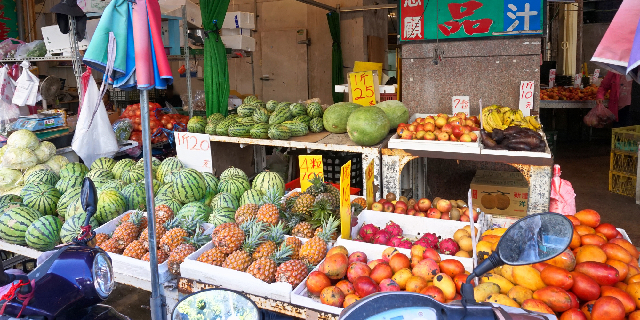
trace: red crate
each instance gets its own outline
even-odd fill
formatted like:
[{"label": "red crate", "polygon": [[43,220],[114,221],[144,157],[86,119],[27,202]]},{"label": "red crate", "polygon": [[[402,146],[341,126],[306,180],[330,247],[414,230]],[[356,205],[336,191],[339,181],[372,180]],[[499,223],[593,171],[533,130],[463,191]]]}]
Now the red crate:
[{"label": "red crate", "polygon": [[397,93],[380,93],[380,101],[397,100]]}]

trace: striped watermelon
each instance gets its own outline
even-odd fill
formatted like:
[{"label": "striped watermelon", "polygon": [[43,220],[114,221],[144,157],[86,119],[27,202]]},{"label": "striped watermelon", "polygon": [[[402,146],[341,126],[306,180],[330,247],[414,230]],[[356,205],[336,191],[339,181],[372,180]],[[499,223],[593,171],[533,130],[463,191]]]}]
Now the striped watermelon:
[{"label": "striped watermelon", "polygon": [[250,190],[251,186],[248,181],[242,178],[232,178],[226,179],[220,181],[218,188],[220,192],[227,192],[234,195],[238,199],[243,195],[245,191]]},{"label": "striped watermelon", "polygon": [[121,180],[127,184],[129,184],[140,181],[144,179],[144,170],[143,168],[134,166],[122,173],[121,178]]},{"label": "striped watermelon", "polygon": [[223,121],[219,123],[216,127],[216,135],[223,136],[227,136],[229,127],[233,124],[238,123],[237,118],[238,117],[228,117]]},{"label": "striped watermelon", "polygon": [[122,191],[123,188],[127,186],[128,185],[124,182],[120,180],[110,180],[103,184],[98,191],[111,190]]},{"label": "striped watermelon", "polygon": [[60,171],[59,176],[60,174],[60,178],[66,178],[74,176],[78,176],[82,178],[89,172],[89,168],[85,165],[81,163],[73,162],[75,163],[69,163],[64,166]]},{"label": "striped watermelon", "polygon": [[71,201],[67,207],[67,209],[64,216],[65,220],[68,220],[74,216],[84,213],[84,211],[81,204],[81,200],[79,196],[77,199]]},{"label": "striped watermelon", "polygon": [[289,108],[282,108],[280,109],[276,109],[276,111],[272,113],[269,119],[269,124],[279,124],[291,118],[292,118],[292,114]]},{"label": "striped watermelon", "polygon": [[156,179],[164,183],[168,183],[168,181],[164,178],[169,174],[184,168],[183,164],[175,157],[169,157],[164,159],[158,169],[156,173]]},{"label": "striped watermelon", "polygon": [[322,117],[324,111],[321,105],[317,102],[312,102],[307,105],[307,113],[309,117],[313,118]]},{"label": "striped watermelon", "polygon": [[212,193],[214,192],[206,191],[205,194],[205,196],[201,199],[197,201],[206,205],[206,206],[210,206],[211,202],[215,196],[216,194]]},{"label": "striped watermelon", "polygon": [[116,162],[114,159],[106,157],[102,157],[97,159],[91,164],[90,169],[90,170],[103,169],[111,172]]},{"label": "striped watermelon", "polygon": [[252,95],[245,97],[243,101],[244,104],[251,104],[258,103],[261,101],[255,96]]},{"label": "striped watermelon", "polygon": [[9,243],[20,245],[26,245],[25,234],[29,226],[35,221],[39,219],[42,215],[37,211],[28,207],[15,207],[3,213],[0,217],[0,238]]},{"label": "striped watermelon", "polygon": [[242,104],[237,108],[237,112],[240,117],[251,117],[255,111],[256,110],[256,106],[252,104]]},{"label": "striped watermelon", "polygon": [[260,108],[256,108],[254,113],[252,117],[256,124],[257,123],[267,123],[269,119],[269,113],[267,109],[266,108],[258,107]]},{"label": "striped watermelon", "polygon": [[218,192],[218,188],[219,180],[216,176],[211,173],[207,172],[202,172],[203,176],[205,180],[206,190],[211,193],[215,196]]},{"label": "striped watermelon", "polygon": [[[160,182],[154,179],[152,181],[153,189],[153,193],[156,194],[162,185]],[[143,185],[146,185],[146,181],[142,180]]]},{"label": "striped watermelon", "polygon": [[289,102],[282,102],[278,103],[274,111],[271,112],[275,112],[277,111],[285,108],[289,109],[289,106],[292,104]]},{"label": "striped watermelon", "polygon": [[114,180],[102,178],[95,178],[97,179],[92,179],[92,181],[97,190],[100,189],[104,188],[102,187]]},{"label": "striped watermelon", "polygon": [[146,211],[146,197],[144,184],[140,182],[136,182],[138,183],[133,183],[125,187],[122,191],[122,196],[124,197],[126,205],[126,210],[137,210]]},{"label": "striped watermelon", "polygon": [[228,169],[224,170],[220,176],[220,180],[223,180],[228,179],[234,177],[239,177],[244,179],[248,181],[248,178],[246,174],[240,169],[233,167],[229,167]]},{"label": "striped watermelon", "polygon": [[250,131],[252,128],[254,124],[245,124],[238,123],[231,125],[228,130],[228,135],[232,137],[250,137]]},{"label": "striped watermelon", "polygon": [[[74,216],[71,218],[66,220],[62,227],[60,232],[60,236],[62,243],[66,243],[71,242],[74,238],[80,234],[84,221],[86,217],[86,213],[82,213]],[[96,229],[99,225],[95,218],[91,216],[89,224],[94,228],[92,229]]]},{"label": "striped watermelon", "polygon": [[309,127],[310,131],[315,133],[322,132],[324,129],[323,118],[321,117],[316,117],[318,118],[313,118],[309,123]]},{"label": "striped watermelon", "polygon": [[28,209],[28,206],[27,206],[21,202],[12,202],[8,203],[0,205],[0,213],[5,212],[13,208],[20,207],[27,207]]},{"label": "striped watermelon", "polygon": [[88,172],[85,177],[89,178],[93,180],[100,179],[114,179],[114,174],[109,170],[105,169],[101,169],[97,168],[99,169],[93,169]]},{"label": "striped watermelon", "polygon": [[51,172],[59,179],[59,178],[58,174],[55,173],[52,168],[47,165],[41,164],[39,164],[30,168],[24,172],[23,177],[25,179],[31,175],[34,172],[42,170],[50,171]]},{"label": "striped watermelon", "polygon": [[[173,189],[173,184],[166,184],[162,186],[161,186],[155,195],[157,196],[160,195],[166,195],[170,197],[173,197],[174,194]],[[206,181],[206,178],[205,179]]]},{"label": "striped watermelon", "polygon": [[173,197],[166,195],[157,195],[154,200],[156,206],[163,205],[167,205],[173,212],[177,212],[181,209],[182,205],[179,201],[175,200]]},{"label": "striped watermelon", "polygon": [[20,196],[11,194],[8,194],[0,196],[0,208],[4,205],[8,204],[12,202],[22,202],[22,198]]},{"label": "striped watermelon", "polygon": [[42,182],[48,184],[52,186],[55,186],[59,179],[57,175],[53,172],[48,170],[37,170],[39,171],[31,172],[27,177],[25,174],[25,184],[28,184],[36,182]]},{"label": "striped watermelon", "polygon": [[189,217],[194,217],[198,219],[198,220],[207,221],[212,211],[212,208],[205,205],[205,204],[198,202],[192,202],[184,205],[177,214],[176,217],[182,219],[186,219]]},{"label": "striped watermelon", "polygon": [[57,204],[61,196],[60,192],[54,187],[44,183],[34,183],[25,185],[21,192],[21,196],[24,204],[33,209],[38,211],[43,215],[52,215],[56,212]]},{"label": "striped watermelon", "polygon": [[203,117],[199,116],[194,116],[188,121],[187,126],[187,130],[188,132],[197,133],[204,133],[205,128],[207,123],[205,119]]},{"label": "striped watermelon", "polygon": [[291,121],[303,123],[309,126],[310,120],[311,122],[312,118],[306,115],[303,115],[296,117]]},{"label": "striped watermelon", "polygon": [[28,227],[25,235],[25,239],[28,246],[40,251],[48,251],[53,249],[56,245],[60,243],[60,232],[62,227],[62,223],[59,218],[52,216],[42,216]]},{"label": "striped watermelon", "polygon": [[265,123],[261,123],[253,126],[250,131],[251,138],[258,139],[267,139],[268,137],[268,130],[270,125],[269,125]]},{"label": "striped watermelon", "polygon": [[307,110],[306,106],[301,103],[295,103],[289,106],[293,117],[301,116],[303,115],[307,115]]},{"label": "striped watermelon", "polygon": [[97,210],[94,217],[99,224],[103,224],[117,217],[125,211],[127,206],[125,202],[125,198],[117,191],[113,190],[106,190],[98,195],[98,203]]},{"label": "striped watermelon", "polygon": [[173,182],[174,195],[178,201],[185,204],[196,201],[204,197],[206,189],[206,184],[203,175],[195,169],[186,168],[179,171],[173,175]]},{"label": "striped watermelon", "polygon": [[223,192],[222,192],[217,195],[214,198],[211,203],[212,208],[225,207],[227,207],[234,208],[235,211],[239,207],[237,198],[233,195],[229,193]]},{"label": "striped watermelon", "polygon": [[220,113],[215,113],[208,116],[207,121],[209,123],[216,123],[216,124],[224,120],[226,118]]},{"label": "striped watermelon", "polygon": [[309,131],[308,127],[305,123],[292,121],[286,121],[281,124],[281,126],[286,126],[289,130],[291,136],[294,137],[307,135]]},{"label": "striped watermelon", "polygon": [[67,210],[68,206],[76,200],[80,198],[81,192],[81,187],[74,187],[76,188],[72,188],[63,194],[62,195],[59,200],[57,206],[57,211],[59,216],[64,217],[65,217]]},{"label": "striped watermelon", "polygon": [[224,223],[235,222],[235,215],[236,209],[228,207],[217,207],[219,208],[214,208],[212,212],[209,217],[208,222],[216,227]]},{"label": "striped watermelon", "polygon": [[269,128],[268,133],[269,138],[276,140],[286,140],[290,138],[291,134],[288,127],[281,125],[274,125]]},{"label": "striped watermelon", "polygon": [[[152,157],[152,167],[154,171],[160,166],[162,162],[156,158],[154,157]],[[141,158],[136,164],[136,166],[143,167],[144,167],[144,158]]]},{"label": "striped watermelon", "polygon": [[252,188],[258,190],[266,195],[269,190],[276,189],[279,196],[283,196],[285,189],[285,184],[283,179],[279,174],[275,172],[266,171],[258,174],[254,179],[252,183]]},{"label": "striped watermelon", "polygon": [[242,206],[242,205],[251,203],[252,204],[261,204],[264,197],[264,195],[261,191],[254,189],[250,189],[245,192],[240,199],[239,205]]},{"label": "striped watermelon", "polygon": [[128,170],[137,163],[134,160],[127,158],[119,161],[113,166],[112,170],[111,170],[115,178],[116,179],[120,179],[122,175],[122,173]]}]

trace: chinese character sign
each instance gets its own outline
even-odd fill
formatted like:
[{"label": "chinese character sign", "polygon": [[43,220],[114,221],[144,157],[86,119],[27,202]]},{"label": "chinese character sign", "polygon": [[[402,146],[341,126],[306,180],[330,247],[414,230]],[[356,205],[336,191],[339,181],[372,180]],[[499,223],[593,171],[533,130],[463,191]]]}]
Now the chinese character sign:
[{"label": "chinese character sign", "polygon": [[524,116],[530,116],[531,112],[533,108],[533,98],[535,87],[534,81],[521,81],[520,90],[519,104],[519,108],[522,112]]},{"label": "chinese character sign", "polygon": [[374,161],[376,160],[371,160],[365,171],[366,183],[366,195],[367,209],[371,209],[372,205],[375,201],[374,196],[373,183],[374,185]]},{"label": "chinese character sign", "polygon": [[400,0],[399,2],[402,12],[402,18],[400,22],[401,34],[401,40],[420,40],[424,39],[424,32],[423,28],[424,20],[422,14],[424,11],[424,5],[423,0]]},{"label": "chinese character sign", "polygon": [[323,167],[322,155],[299,155],[300,179],[300,183],[303,193],[311,184],[310,180],[317,176],[324,180]]},{"label": "chinese character sign", "polygon": [[340,206],[341,228],[342,238],[346,239],[350,239],[351,229],[351,206],[350,189],[351,167],[351,161],[349,161],[341,167],[340,182]]},{"label": "chinese character sign", "polygon": [[541,24],[542,11],[541,9],[541,1],[525,0],[504,0],[504,31],[510,32],[511,31],[537,31],[542,29]]},{"label": "chinese character sign", "polygon": [[177,158],[188,168],[192,168],[201,172],[206,172],[213,173],[211,148],[210,147],[210,136],[206,134],[202,134],[185,132],[174,132],[174,136],[176,145]]},{"label": "chinese character sign", "polygon": [[465,113],[467,117],[470,116],[469,107],[469,96],[453,96],[452,99],[452,114],[454,115],[460,112],[461,112]]},{"label": "chinese character sign", "polygon": [[18,38],[17,18],[16,11],[16,2],[13,0],[0,0],[0,42],[8,38]]},{"label": "chinese character sign", "polygon": [[359,104],[363,106],[372,106],[376,104],[375,88],[372,71],[368,71],[364,72],[357,72],[349,73],[349,81],[350,91],[352,102]]}]

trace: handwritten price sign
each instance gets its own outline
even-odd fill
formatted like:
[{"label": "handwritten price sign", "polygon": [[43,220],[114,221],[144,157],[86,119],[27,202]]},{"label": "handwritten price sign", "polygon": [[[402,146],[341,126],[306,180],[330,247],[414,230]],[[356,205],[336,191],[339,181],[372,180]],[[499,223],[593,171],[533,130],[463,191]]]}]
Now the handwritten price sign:
[{"label": "handwritten price sign", "polygon": [[452,114],[454,115],[460,112],[462,112],[466,114],[466,116],[470,116],[469,107],[469,96],[453,96],[452,99]]},{"label": "handwritten price sign", "polygon": [[351,167],[351,161],[349,161],[341,167],[340,182],[340,207],[341,227],[342,239],[350,239],[351,231],[351,210],[350,189]]},{"label": "handwritten price sign", "polygon": [[372,71],[367,71],[365,72],[355,72],[349,74],[349,80],[351,95],[353,102],[365,106],[372,106],[376,104],[376,99],[375,90],[374,79]]},{"label": "handwritten price sign", "polygon": [[519,104],[519,108],[522,112],[524,116],[530,116],[531,111],[533,108],[533,97],[534,93],[535,85],[534,81],[521,81],[520,91]]},{"label": "handwritten price sign", "polygon": [[323,167],[322,156],[320,155],[299,155],[300,178],[300,182],[303,193],[311,184],[310,180],[317,176],[321,177],[324,181]]},{"label": "handwritten price sign", "polygon": [[373,184],[374,180],[374,160],[372,160],[367,167],[365,171],[366,183],[366,195],[367,209],[371,209],[371,207],[375,199],[374,198]]},{"label": "handwritten price sign", "polygon": [[209,172],[213,174],[211,149],[210,144],[210,136],[206,134],[191,133],[185,132],[174,132],[174,136],[176,145],[177,157],[185,166],[203,172]]}]

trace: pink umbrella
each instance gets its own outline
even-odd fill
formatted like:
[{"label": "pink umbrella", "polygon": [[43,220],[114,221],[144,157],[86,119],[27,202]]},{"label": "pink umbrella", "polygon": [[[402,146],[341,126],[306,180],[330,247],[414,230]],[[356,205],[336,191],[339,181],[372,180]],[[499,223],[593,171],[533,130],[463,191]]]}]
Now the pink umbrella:
[{"label": "pink umbrella", "polygon": [[626,75],[630,62],[630,58],[638,25],[640,18],[640,1],[636,0],[624,0],[621,5],[595,52],[591,60],[597,64],[607,69],[622,75]]}]

